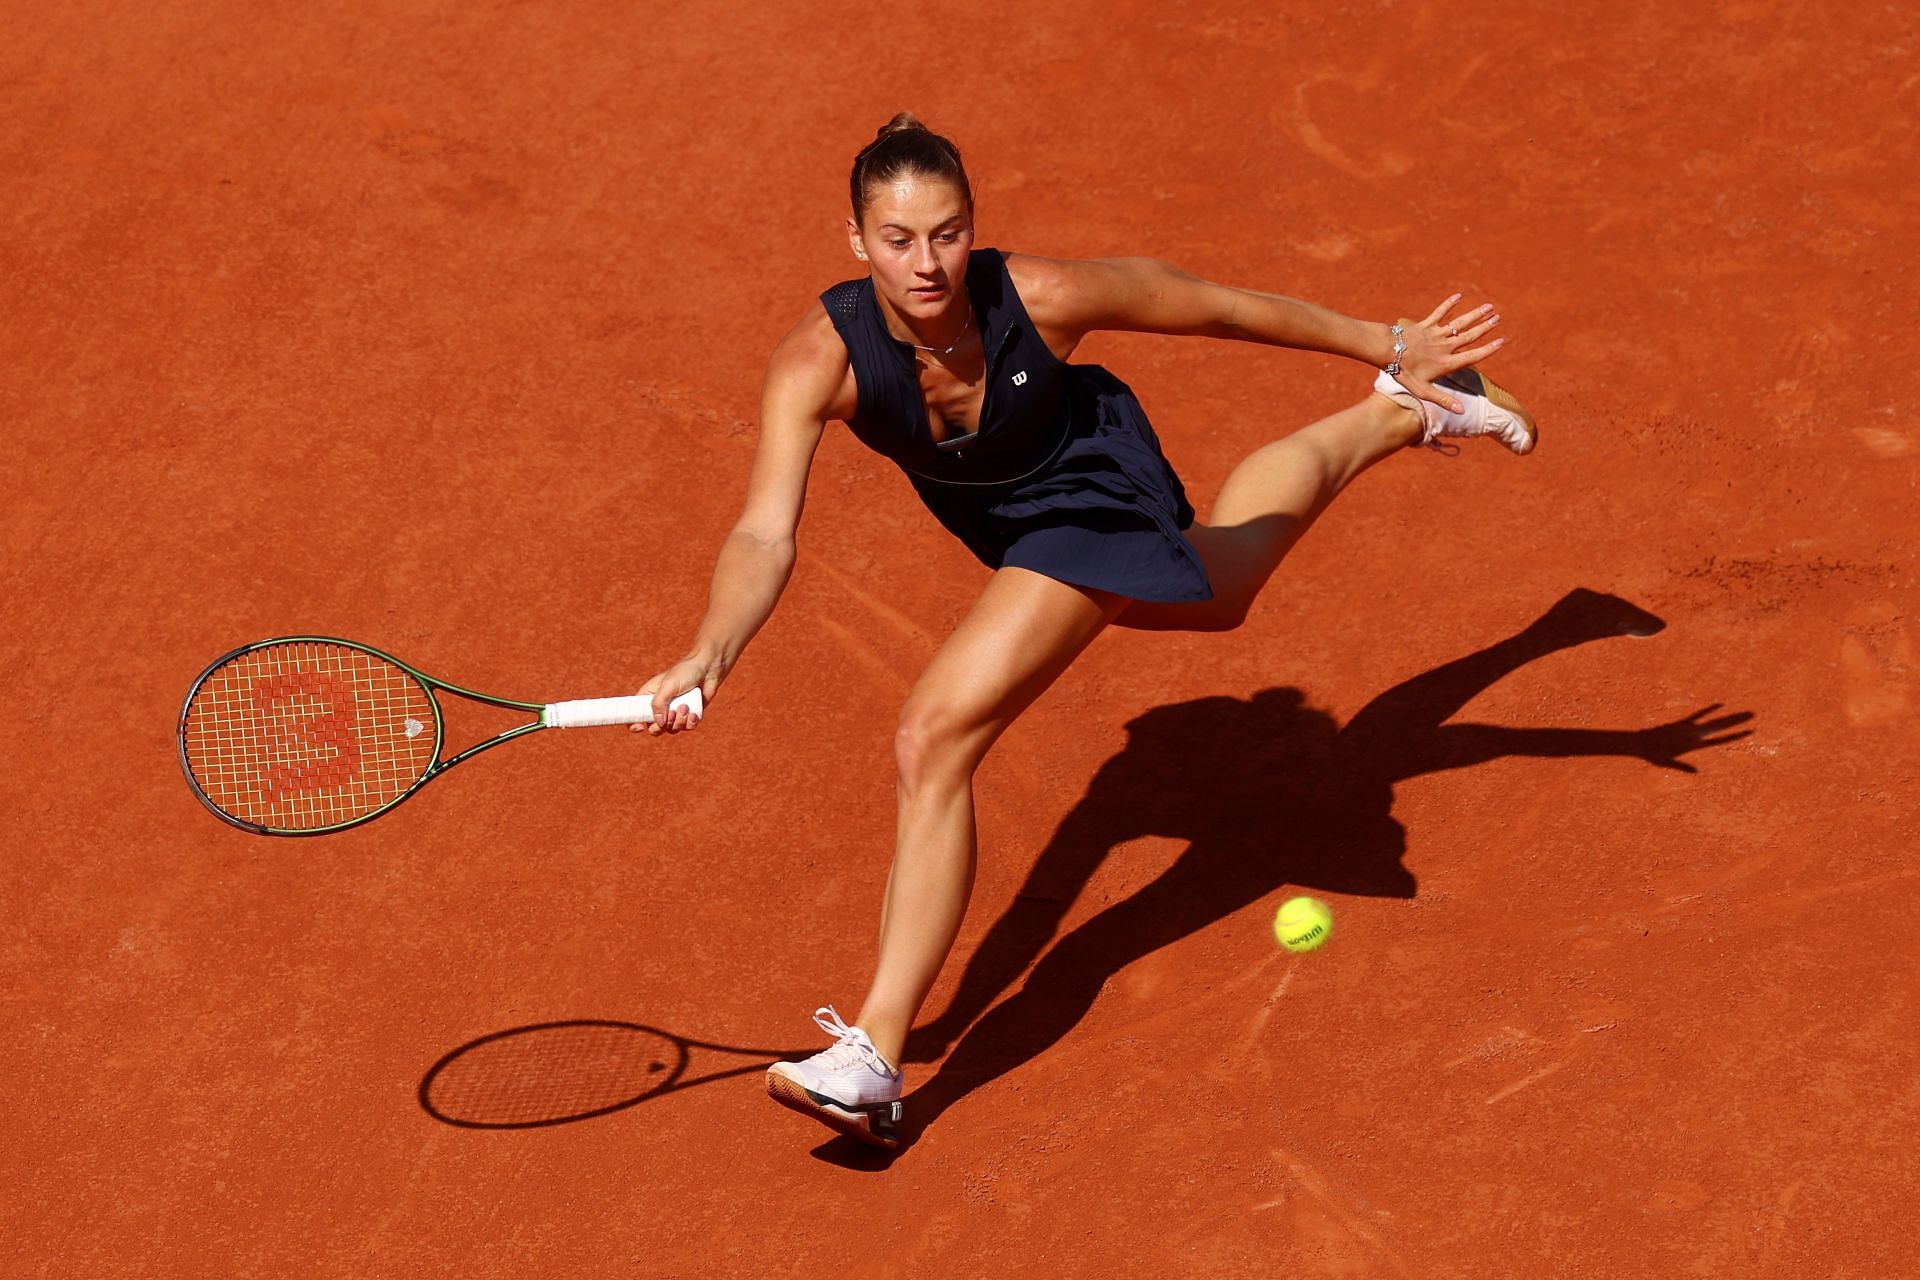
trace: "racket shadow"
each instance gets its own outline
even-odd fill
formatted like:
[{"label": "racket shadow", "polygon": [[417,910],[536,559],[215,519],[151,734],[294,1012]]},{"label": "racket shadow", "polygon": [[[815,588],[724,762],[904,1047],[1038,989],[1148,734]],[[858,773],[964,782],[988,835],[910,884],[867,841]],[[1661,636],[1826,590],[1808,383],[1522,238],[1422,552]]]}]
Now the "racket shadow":
[{"label": "racket shadow", "polygon": [[[1620,598],[1577,588],[1516,634],[1388,689],[1342,726],[1295,688],[1267,688],[1249,698],[1211,697],[1154,708],[1129,723],[1127,745],[1104,764],[1047,844],[1015,900],[987,932],[944,1011],[910,1035],[907,1062],[941,1062],[935,1076],[906,1099],[906,1144],[966,1095],[1044,1053],[1076,1027],[1110,977],[1146,955],[1222,920],[1286,886],[1360,896],[1411,898],[1418,882],[1403,864],[1407,831],[1393,816],[1394,784],[1423,774],[1481,764],[1502,757],[1624,756],[1691,773],[1686,754],[1745,736],[1749,713],[1717,715],[1715,706],[1673,722],[1634,730],[1511,728],[1449,721],[1476,695],[1525,664],[1575,646],[1621,635],[1651,636],[1664,628],[1662,620]],[[1057,937],[1065,915],[1089,879],[1115,847],[1147,834],[1184,840],[1188,847],[1166,871],[1138,891]]]},{"label": "racket shadow", "polygon": [[[451,1050],[430,1067],[417,1087],[418,1104],[432,1119],[465,1129],[527,1129],[571,1123],[606,1116],[691,1087],[764,1070],[775,1059],[803,1057],[809,1050],[752,1049],[686,1037],[642,1024],[602,1019],[580,1019],[532,1024],[490,1033]],[[724,1054],[748,1059],[733,1067],[717,1067],[689,1077],[697,1056]]]}]

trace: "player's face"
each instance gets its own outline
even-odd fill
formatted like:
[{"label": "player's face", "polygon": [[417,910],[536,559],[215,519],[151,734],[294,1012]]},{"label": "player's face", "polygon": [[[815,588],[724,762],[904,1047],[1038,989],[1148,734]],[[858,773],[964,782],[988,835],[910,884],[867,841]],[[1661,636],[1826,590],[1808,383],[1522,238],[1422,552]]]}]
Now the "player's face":
[{"label": "player's face", "polygon": [[908,175],[871,191],[862,224],[847,223],[854,252],[870,266],[876,289],[899,313],[917,318],[931,318],[943,314],[954,303],[956,290],[962,284],[973,239],[972,215],[959,188],[947,180]]}]

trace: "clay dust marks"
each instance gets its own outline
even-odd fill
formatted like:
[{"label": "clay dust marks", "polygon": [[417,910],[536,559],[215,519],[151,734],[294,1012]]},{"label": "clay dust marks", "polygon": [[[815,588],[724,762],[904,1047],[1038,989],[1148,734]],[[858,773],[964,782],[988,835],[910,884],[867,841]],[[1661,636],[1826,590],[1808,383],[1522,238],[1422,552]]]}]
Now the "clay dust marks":
[{"label": "clay dust marks", "polygon": [[881,685],[903,695],[910,686],[914,675],[909,670],[891,660],[860,633],[828,616],[818,614],[813,621],[836,642],[843,655],[867,672]]},{"label": "clay dust marks", "polygon": [[1539,1043],[1538,1038],[1523,1029],[1509,1025],[1503,1025],[1482,1038],[1464,1052],[1442,1064],[1443,1070],[1453,1070],[1466,1065],[1490,1061],[1505,1056],[1518,1049]]},{"label": "clay dust marks", "polygon": [[1842,704],[1849,722],[1858,727],[1883,725],[1907,719],[1912,713],[1911,679],[1914,647],[1911,627],[1905,624],[1891,604],[1874,604],[1851,612],[1848,631],[1841,642],[1838,655]]},{"label": "clay dust marks", "polygon": [[1776,911],[1782,913],[1811,907],[1836,897],[1861,896],[1882,891],[1920,876],[1920,869],[1909,869],[1810,888],[1795,887],[1791,889],[1777,890],[1764,895],[1764,899]]},{"label": "clay dust marks", "polygon": [[1788,1237],[1788,1220],[1795,1200],[1805,1184],[1804,1180],[1797,1180],[1789,1183],[1780,1190],[1764,1220],[1755,1227],[1757,1235],[1757,1263],[1764,1264],[1770,1262],[1781,1250]]},{"label": "clay dust marks", "polygon": [[1880,458],[1892,459],[1910,456],[1915,452],[1916,447],[1910,435],[1891,429],[1866,427],[1854,427],[1852,434],[1868,454]]},{"label": "clay dust marks", "polygon": [[1440,1065],[1443,1072],[1466,1070],[1469,1081],[1475,1072],[1503,1080],[1484,1097],[1482,1105],[1493,1106],[1547,1081],[1584,1056],[1593,1045],[1631,1016],[1631,1009],[1617,1000],[1604,997],[1567,1012],[1560,1033],[1547,1038],[1525,1028],[1505,1023],[1477,1033],[1473,1044]]},{"label": "clay dust marks", "polygon": [[822,608],[809,602],[801,606],[818,628],[831,638],[846,657],[873,676],[881,686],[903,696],[939,646],[934,636],[906,615],[857,584],[853,576],[822,557],[810,564],[830,580],[840,601],[852,603],[855,609]]},{"label": "clay dust marks", "polygon": [[842,593],[856,603],[874,619],[884,624],[911,643],[921,660],[929,659],[939,643],[933,633],[859,585],[851,575],[822,557],[814,566],[832,580]]},{"label": "clay dust marks", "polygon": [[1294,247],[1304,256],[1319,262],[1332,263],[1343,261],[1351,257],[1357,248],[1357,243],[1353,237],[1342,232],[1329,230],[1312,238],[1296,243]]},{"label": "clay dust marks", "polygon": [[1792,327],[1776,344],[1776,354],[1770,362],[1771,366],[1789,376],[1783,384],[1797,391],[1802,382],[1817,384],[1825,377],[1830,376],[1837,359],[1848,350],[1851,339],[1847,329],[1830,320],[1809,320]]},{"label": "clay dust marks", "polygon": [[1655,876],[1652,884],[1653,890],[1663,900],[1652,914],[1663,916],[1690,909],[1692,905],[1709,896],[1722,894],[1738,886],[1754,882],[1763,871],[1781,872],[1775,865],[1780,859],[1778,851],[1762,851],[1723,865],[1681,868]]},{"label": "clay dust marks", "polygon": [[495,173],[477,171],[472,164],[485,150],[478,144],[424,125],[397,108],[383,104],[361,112],[366,139],[373,148],[402,167],[419,170],[427,175],[420,189],[431,200],[454,214],[471,215],[492,209],[518,206],[521,200],[519,188]]},{"label": "clay dust marks", "polygon": [[1486,1104],[1492,1105],[1536,1084],[1563,1069],[1572,1060],[1568,1058],[1554,1062],[1503,1088],[1486,1098]]},{"label": "clay dust marks", "polygon": [[421,124],[408,114],[394,107],[382,105],[363,110],[361,117],[368,142],[387,156],[403,164],[452,161],[477,150],[472,144]]},{"label": "clay dust marks", "polygon": [[1710,554],[1704,562],[1676,572],[1677,582],[1686,588],[1693,607],[1721,606],[1749,618],[1780,614],[1827,593],[1852,591],[1882,583],[1902,571],[1897,561],[1797,555],[1778,550],[1758,555]]},{"label": "clay dust marks", "polygon": [[[1466,1066],[1508,1077],[1506,1082],[1493,1089],[1483,1100],[1483,1105],[1493,1105],[1542,1082],[1561,1071],[1578,1056],[1581,1046],[1580,1035],[1589,1029],[1583,1027],[1573,1034],[1570,1051],[1541,1065],[1534,1065],[1554,1044],[1522,1028],[1503,1025],[1463,1053],[1442,1065],[1444,1070],[1457,1070]],[[1513,1070],[1529,1068],[1521,1075],[1514,1077]]]},{"label": "clay dust marks", "polygon": [[1293,981],[1298,967],[1290,965],[1275,988],[1267,998],[1252,1020],[1242,1046],[1243,1054],[1250,1052],[1258,1041],[1274,1012],[1286,994]]},{"label": "clay dust marks", "polygon": [[[1305,1196],[1290,1197],[1295,1252],[1317,1252],[1320,1273],[1374,1276],[1385,1274],[1410,1278],[1414,1273],[1366,1219],[1364,1208],[1347,1204],[1317,1168],[1285,1149],[1273,1148],[1273,1157]],[[1287,1196],[1257,1206],[1260,1210],[1290,1203]]]},{"label": "clay dust marks", "polygon": [[[1303,77],[1268,113],[1274,127],[1295,139],[1304,150],[1331,168],[1375,187],[1390,187],[1402,181],[1427,159],[1399,142],[1407,136],[1404,120],[1393,113],[1399,86],[1391,80],[1385,63],[1375,62],[1363,68],[1320,71]],[[1512,128],[1512,122],[1483,109],[1489,98],[1484,78],[1493,59],[1493,54],[1483,51],[1444,64],[1444,72],[1419,99],[1432,124],[1481,143]]]},{"label": "clay dust marks", "polygon": [[[1309,153],[1335,169],[1373,185],[1405,175],[1413,166],[1413,159],[1404,152],[1380,144],[1379,139],[1394,136],[1353,119],[1369,100],[1377,101],[1383,75],[1378,65],[1357,74],[1323,73],[1302,78],[1289,98],[1273,108],[1269,116],[1275,125],[1295,138]],[[1321,125],[1324,120],[1335,133],[1331,136]]]}]

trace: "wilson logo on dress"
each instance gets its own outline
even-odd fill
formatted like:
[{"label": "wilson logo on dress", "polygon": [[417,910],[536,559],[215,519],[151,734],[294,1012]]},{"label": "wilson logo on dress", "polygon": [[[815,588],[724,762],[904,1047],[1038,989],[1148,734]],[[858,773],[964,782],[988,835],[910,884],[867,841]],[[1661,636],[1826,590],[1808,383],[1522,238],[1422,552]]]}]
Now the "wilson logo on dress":
[{"label": "wilson logo on dress", "polygon": [[1026,371],[1019,371],[1012,375],[1011,382],[1016,386],[1024,385],[1028,378]]}]

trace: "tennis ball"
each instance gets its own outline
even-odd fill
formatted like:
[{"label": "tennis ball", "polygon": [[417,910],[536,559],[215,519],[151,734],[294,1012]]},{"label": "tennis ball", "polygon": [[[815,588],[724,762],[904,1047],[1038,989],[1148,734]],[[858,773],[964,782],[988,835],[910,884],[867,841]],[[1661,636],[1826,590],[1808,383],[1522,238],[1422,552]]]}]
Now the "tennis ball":
[{"label": "tennis ball", "polygon": [[1331,911],[1322,901],[1309,897],[1295,897],[1284,903],[1277,913],[1274,924],[1275,934],[1282,945],[1292,952],[1306,952],[1316,949],[1325,943],[1330,935],[1332,926]]}]

